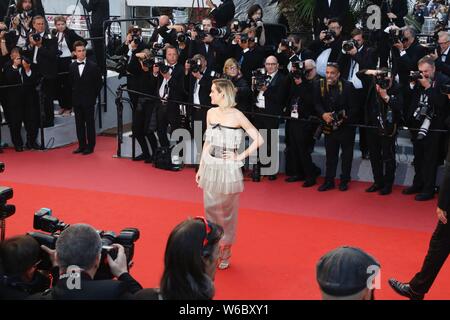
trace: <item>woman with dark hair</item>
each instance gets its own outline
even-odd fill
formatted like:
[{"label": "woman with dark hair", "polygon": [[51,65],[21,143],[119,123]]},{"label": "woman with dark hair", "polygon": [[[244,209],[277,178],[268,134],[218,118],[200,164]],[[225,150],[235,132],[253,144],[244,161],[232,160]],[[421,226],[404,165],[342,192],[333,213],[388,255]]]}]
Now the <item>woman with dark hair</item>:
[{"label": "woman with dark hair", "polygon": [[219,255],[219,243],[223,235],[223,228],[216,224],[210,222],[203,217],[195,217],[197,218],[187,220],[177,225],[170,235],[166,246],[164,262],[165,266],[159,289],[145,289],[136,293],[136,299],[151,300],[212,300],[215,294],[214,281]]},{"label": "woman with dark hair", "polygon": [[257,35],[259,45],[264,46],[266,41],[265,31],[263,22],[262,21],[263,15],[263,11],[262,7],[258,4],[256,4],[251,6],[248,10],[247,25],[256,29],[256,37]]}]

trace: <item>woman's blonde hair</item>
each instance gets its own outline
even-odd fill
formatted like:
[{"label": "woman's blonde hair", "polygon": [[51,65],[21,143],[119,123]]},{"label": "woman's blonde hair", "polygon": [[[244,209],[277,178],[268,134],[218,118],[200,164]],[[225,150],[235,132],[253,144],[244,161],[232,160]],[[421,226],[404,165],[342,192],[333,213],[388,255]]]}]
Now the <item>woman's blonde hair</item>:
[{"label": "woman's blonde hair", "polygon": [[238,74],[240,72],[240,68],[239,64],[236,59],[232,58],[230,58],[226,60],[224,64],[223,71],[224,74],[227,74],[227,71],[230,67],[235,66],[236,66],[238,70]]},{"label": "woman's blonde hair", "polygon": [[232,82],[230,80],[226,79],[217,79],[212,82],[215,86],[217,91],[224,94],[224,99],[225,101],[224,106],[228,108],[235,107],[236,105],[236,88]]}]

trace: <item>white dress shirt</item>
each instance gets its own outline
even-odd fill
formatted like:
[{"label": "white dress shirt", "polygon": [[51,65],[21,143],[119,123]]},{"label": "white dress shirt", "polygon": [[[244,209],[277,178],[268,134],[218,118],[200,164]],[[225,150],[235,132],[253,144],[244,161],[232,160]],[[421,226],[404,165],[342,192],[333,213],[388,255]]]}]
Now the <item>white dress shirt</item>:
[{"label": "white dress shirt", "polygon": [[[39,48],[36,45],[34,48],[33,63],[36,64],[38,63],[37,58]],[[43,32],[39,35],[41,35],[41,39],[43,39],[45,32]]]},{"label": "white dress shirt", "polygon": [[81,77],[84,71],[84,70],[86,63],[86,58],[82,61],[80,61],[76,60],[77,63],[82,63],[84,64],[79,64],[78,67],[80,77]]}]

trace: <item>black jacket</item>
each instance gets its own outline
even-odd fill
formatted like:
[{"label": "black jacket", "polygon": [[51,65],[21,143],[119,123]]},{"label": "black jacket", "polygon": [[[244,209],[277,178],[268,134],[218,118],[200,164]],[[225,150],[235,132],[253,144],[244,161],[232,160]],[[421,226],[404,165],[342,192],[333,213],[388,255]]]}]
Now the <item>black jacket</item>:
[{"label": "black jacket", "polygon": [[[37,72],[46,79],[53,79],[57,77],[58,70],[57,69],[57,60],[58,46],[57,39],[50,34],[50,33],[45,32],[42,41],[42,47],[38,49],[37,58],[37,64],[33,64],[33,70]],[[27,45],[28,49],[26,54],[33,62],[34,52],[34,47]]]},{"label": "black jacket", "polygon": [[155,28],[150,38],[149,43],[150,47],[152,48],[154,43],[158,41],[158,35],[161,35],[164,44],[168,43],[173,46],[177,46],[177,33],[175,29],[170,29],[166,26],[162,27]]},{"label": "black jacket", "polygon": [[[287,78],[285,75],[278,71],[275,76],[272,80],[264,93],[265,101],[265,108],[261,109],[256,107],[254,109],[259,113],[269,114],[274,115],[282,115],[284,109],[287,101]],[[260,91],[255,91],[254,95],[256,99]]]},{"label": "black jacket", "polygon": [[235,12],[235,6],[233,0],[223,0],[223,2],[215,9],[214,9],[210,12],[210,16],[212,16],[216,22],[216,27],[220,28],[225,26],[234,18]]},{"label": "black jacket", "polygon": [[[180,101],[184,101],[186,97],[186,91],[184,87],[184,78],[185,74],[184,71],[184,67],[181,63],[177,63],[174,67],[172,72],[171,77],[168,83],[169,92],[168,95],[168,99],[173,100]],[[179,114],[179,104],[175,103],[169,103],[167,106],[167,111],[173,115],[178,116]],[[159,97],[159,91],[163,81],[163,76],[160,74],[158,74],[158,78],[155,95]]]},{"label": "black jacket", "polygon": [[314,10],[314,23],[319,30],[323,30],[327,28],[326,27],[323,22],[324,18],[328,18],[329,19],[334,18],[338,18],[342,25],[345,22],[347,15],[350,11],[349,0],[331,0],[331,8],[329,5],[327,0],[316,0],[316,4]]},{"label": "black jacket", "polygon": [[241,76],[239,76],[232,79],[231,80],[235,86],[237,90],[236,97],[237,108],[242,111],[250,111],[252,106],[253,94],[249,85],[245,79]]},{"label": "black jacket", "polygon": [[337,61],[340,67],[340,71],[341,77],[347,80],[350,74],[350,69],[352,60],[355,60],[359,66],[359,70],[368,69],[375,69],[377,64],[377,58],[375,50],[367,45],[364,45],[361,50],[356,53],[353,57],[349,54],[345,54],[341,52],[339,56]]},{"label": "black jacket", "polygon": [[102,77],[99,69],[95,63],[87,59],[81,78],[79,72],[78,65],[76,61],[70,65],[69,72],[69,79],[71,84],[72,90],[72,105],[75,107],[90,107],[95,106],[98,95],[102,87]]},{"label": "black jacket", "polygon": [[306,49],[302,49],[298,52],[293,55],[290,55],[286,52],[284,52],[276,54],[280,67],[280,71],[281,71],[286,74],[289,72],[287,68],[290,62],[304,61],[310,59],[315,59],[314,55],[310,50],[305,48]]},{"label": "black jacket", "polygon": [[315,107],[313,91],[314,93],[314,84],[317,79],[309,80],[304,80],[300,85],[296,85],[293,78],[290,76],[290,95],[286,114],[290,117],[292,107],[297,101],[299,119],[308,119],[311,117],[318,117]]},{"label": "black jacket", "polygon": [[110,19],[109,0],[89,0],[88,4],[86,0],[81,0],[81,3],[86,10],[91,13],[91,19],[92,27],[96,29],[103,29],[103,22]]},{"label": "black jacket", "polygon": [[7,96],[8,107],[13,113],[15,109],[22,107],[25,103],[26,99],[37,99],[37,94],[35,88],[38,76],[36,72],[32,71],[30,77],[26,74],[23,68],[18,69],[14,69],[11,64],[5,67],[3,80],[5,85],[22,85],[15,87],[10,87],[5,90],[6,98]]},{"label": "black jacket", "polygon": [[443,182],[441,183],[439,197],[438,207],[447,212],[448,214],[450,211],[450,158],[450,139],[449,142],[448,151],[447,155],[446,164]]},{"label": "black jacket", "polygon": [[114,300],[133,299],[133,294],[142,289],[141,285],[128,273],[123,274],[116,280],[93,280],[85,273],[81,273],[81,289],[70,290],[67,286],[67,282],[64,280],[59,280],[53,288],[39,294],[33,295],[28,298],[31,300]]},{"label": "black jacket", "polygon": [[445,62],[442,62],[441,57],[442,57],[442,53],[440,51],[440,47],[439,50],[438,59],[435,60],[435,64],[436,68],[437,71],[441,72],[450,77],[450,50],[449,53],[445,58]]},{"label": "black jacket", "polygon": [[406,51],[406,55],[400,56],[400,52],[395,48],[393,49],[394,61],[394,73],[399,74],[400,85],[405,86],[409,84],[408,76],[409,78],[410,71],[418,71],[418,61],[427,54],[423,46],[420,45],[416,39]]},{"label": "black jacket", "polygon": [[312,42],[309,48],[313,54],[314,56],[314,60],[317,60],[321,53],[327,49],[331,48],[331,52],[328,59],[328,62],[337,62],[340,54],[341,54],[342,50],[342,43],[344,39],[343,40],[342,34],[340,37],[336,38],[333,42],[329,44],[325,44],[324,42],[319,40],[319,39]]},{"label": "black jacket", "polygon": [[239,62],[241,61],[241,57],[243,57],[241,67],[241,71],[245,80],[246,80],[249,85],[251,85],[252,79],[252,71],[263,67],[264,61],[264,52],[261,47],[257,46],[244,53],[241,47],[237,45],[232,45],[233,54],[234,58]]},{"label": "black jacket", "polygon": [[208,68],[217,72],[221,73],[223,68],[223,64],[225,61],[224,57],[225,57],[227,49],[227,45],[220,39],[214,39],[209,45],[207,53],[206,50],[206,44],[202,41],[197,40],[195,41],[191,41],[190,44],[192,46],[191,53],[191,57],[196,54],[200,54],[206,58],[207,62]]},{"label": "black jacket", "polygon": [[[87,41],[73,30],[68,28],[66,28],[64,32],[64,39],[66,40],[68,47],[71,52],[74,51],[75,51],[73,46],[75,42],[79,41],[83,42],[85,46],[87,45]],[[57,30],[53,30],[52,33],[53,35],[56,39],[58,42],[57,34]]]},{"label": "black jacket", "polygon": [[394,13],[398,18],[393,20],[396,26],[401,27],[405,26],[404,18],[408,13],[408,0],[393,0],[391,9],[389,7],[387,1],[383,0],[372,0],[372,3],[377,5],[381,7],[382,18],[381,25],[382,29],[385,29],[389,25],[390,21],[387,15],[388,12]]}]

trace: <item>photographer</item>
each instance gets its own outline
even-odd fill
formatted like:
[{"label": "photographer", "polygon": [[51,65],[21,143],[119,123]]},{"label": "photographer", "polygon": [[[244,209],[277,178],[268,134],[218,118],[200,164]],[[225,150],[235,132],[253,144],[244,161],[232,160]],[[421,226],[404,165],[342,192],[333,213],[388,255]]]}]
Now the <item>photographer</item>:
[{"label": "photographer", "polygon": [[29,34],[32,30],[32,20],[34,16],[39,15],[43,16],[43,12],[39,13],[33,8],[33,0],[18,0],[16,7],[16,11],[12,19],[10,28],[13,32],[14,37],[13,41],[13,45],[22,48],[26,48],[27,43]]},{"label": "photographer", "polygon": [[[155,121],[156,117],[155,101],[147,97],[134,95],[137,99],[137,103],[133,110],[133,118],[132,131],[142,150],[142,154],[132,159],[135,161],[145,161],[145,163],[152,163],[158,146],[157,140],[155,135],[156,125]],[[136,78],[139,85],[134,90],[150,95],[154,95],[157,87],[157,78],[153,76],[153,66],[156,62],[154,57],[152,57],[150,50],[146,49],[142,52],[136,53],[131,62],[130,65],[138,65],[139,70],[136,70]]]},{"label": "photographer", "polygon": [[[135,280],[131,276],[128,272],[128,263],[123,246],[116,244],[112,245],[113,250],[117,252],[115,260],[112,258],[112,254],[108,252],[105,259],[112,274],[118,280],[95,280],[96,273],[102,263],[106,263],[102,259],[102,241],[96,230],[90,226],[85,224],[75,224],[62,231],[56,242],[56,249],[52,250],[42,245],[42,249],[48,253],[52,262],[53,266],[58,268],[59,278],[53,280],[58,282],[52,288],[43,293],[31,296],[30,299],[37,300],[101,300],[130,299],[134,293],[142,289],[141,285]],[[72,287],[78,278],[80,282],[76,290]]]},{"label": "photographer", "polygon": [[351,98],[352,89],[352,84],[340,78],[339,64],[334,63],[328,63],[326,70],[326,78],[316,81],[314,85],[314,94],[315,108],[317,113],[323,120],[322,130],[325,135],[326,163],[326,171],[325,182],[317,189],[322,192],[330,190],[335,187],[335,179],[340,149],[342,149],[341,157],[342,163],[342,168],[341,179],[339,187],[339,191],[348,191],[348,184],[351,179],[351,172],[353,157],[353,151],[355,139],[355,128],[346,125],[346,123],[352,123],[354,116],[354,110],[353,101]]},{"label": "photographer", "polygon": [[403,104],[403,97],[400,91],[399,84],[395,82],[390,71],[386,69],[380,70],[361,70],[356,75],[363,81],[370,83],[365,107],[366,115],[364,124],[378,127],[378,129],[367,129],[368,148],[369,148],[372,171],[374,178],[374,184],[365,191],[369,193],[378,191],[380,195],[387,195],[392,192],[392,188],[395,178],[396,163],[395,154],[395,147],[398,125],[402,116]]},{"label": "photographer", "polygon": [[[254,116],[254,125],[259,130],[263,129],[267,131],[267,138],[264,139],[266,146],[267,156],[273,158],[272,152],[271,137],[272,130],[278,130],[279,126],[279,119],[270,117],[263,116],[266,114],[280,116],[283,112],[287,98],[287,77],[278,71],[279,66],[278,61],[275,56],[268,56],[264,63],[265,68],[262,70],[257,70],[252,78],[252,87],[255,98],[254,112],[261,115]],[[260,181],[260,166],[270,166],[270,163],[261,164],[259,151],[258,153],[258,163],[253,166],[253,179],[256,183]],[[269,180],[274,180],[278,177],[276,173],[269,176]],[[278,153],[278,148],[272,151]]]},{"label": "photographer", "polygon": [[237,90],[236,97],[237,108],[242,111],[249,111],[252,105],[252,92],[250,87],[245,79],[244,79],[238,63],[234,58],[230,58],[226,60],[224,66],[223,73],[225,77],[232,81]]},{"label": "photographer", "polygon": [[69,85],[69,80],[68,75],[69,67],[72,62],[73,50],[73,46],[76,41],[82,41],[86,46],[87,42],[73,30],[69,29],[66,24],[66,18],[63,16],[58,16],[54,18],[55,28],[52,32],[53,36],[57,39],[58,45],[58,78],[56,90],[56,94],[58,99],[61,110],[59,112],[60,115],[70,115],[72,111],[71,100],[71,89]]},{"label": "photographer", "polygon": [[[142,36],[142,29],[137,26],[130,26],[127,33],[126,41],[117,49],[116,54],[122,56],[119,69],[121,75],[126,74],[127,80],[127,88],[131,90],[137,90],[140,85],[140,80],[138,76],[142,70],[140,65],[137,60],[136,54],[141,53],[147,47],[143,41]],[[134,108],[138,105],[138,95],[134,93],[128,93]]]},{"label": "photographer", "polygon": [[255,30],[251,28],[246,28],[242,33],[237,35],[230,45],[230,51],[232,52],[232,56],[238,61],[243,75],[245,80],[246,80],[250,86],[252,82],[252,71],[262,67],[264,64],[264,52],[260,46],[257,43],[255,38],[256,34]]},{"label": "photographer", "polygon": [[[197,54],[191,59],[186,61],[185,66],[185,86],[186,90],[190,90],[185,94],[189,97],[187,102],[202,105],[211,105],[211,100],[210,95],[213,77],[211,75],[211,71],[208,67],[208,63],[204,56]],[[198,107],[194,107],[192,110],[192,114],[193,120],[201,122],[202,126],[202,137],[205,132],[207,125],[206,119],[207,109]]]},{"label": "photographer", "polygon": [[[364,36],[363,31],[359,29],[354,29],[351,34],[351,40],[343,42],[342,51],[338,59],[338,63],[341,68],[341,77],[347,80],[353,84],[352,100],[353,98],[357,107],[355,116],[358,118],[354,120],[361,122],[366,118],[364,106],[369,88],[369,84],[362,81],[357,77],[357,71],[365,69],[372,69],[376,67],[377,61],[375,50],[367,45]],[[359,128],[360,144],[360,148],[363,159],[368,159],[369,155],[366,130],[363,128]]]},{"label": "photographer", "polygon": [[314,33],[316,38],[320,31],[325,29],[329,25],[329,21],[334,18],[336,18],[343,23],[346,21],[347,16],[350,11],[349,0],[317,0],[315,5],[313,14],[314,20],[313,22],[314,26]]},{"label": "photographer", "polygon": [[44,123],[44,127],[50,127],[54,125],[54,106],[53,102],[55,95],[55,91],[57,76],[57,60],[58,46],[57,39],[45,31],[45,18],[41,16],[35,16],[32,21],[33,27],[33,33],[28,36],[28,51],[32,58],[32,69],[38,73],[43,78],[42,83],[42,93],[44,96],[44,110],[45,116]]},{"label": "photographer", "polygon": [[438,44],[437,52],[430,54],[435,62],[436,70],[443,73],[448,76],[450,76],[450,42],[449,35],[448,31],[440,31],[438,34],[437,46]]},{"label": "photographer", "polygon": [[258,4],[255,4],[250,7],[247,12],[247,18],[246,23],[248,26],[256,29],[256,36],[258,40],[258,44],[261,46],[264,46],[266,42],[266,35],[265,33],[264,24],[262,20],[263,16],[263,11],[262,7]]},{"label": "photographer", "polygon": [[[317,129],[317,123],[305,122],[316,116],[316,112],[314,106],[313,85],[318,79],[314,60],[310,59],[303,62],[294,62],[290,77],[292,78],[291,93],[288,105],[289,107],[288,112],[292,120],[288,120],[286,126],[286,139],[289,150],[286,156],[290,155],[290,159],[287,159],[286,163],[292,163],[292,175],[285,181],[290,182],[299,181],[304,175],[304,180],[303,187],[307,188],[315,185],[317,177],[320,175],[321,171],[313,162],[311,155],[314,149],[314,134]],[[305,120],[300,122],[296,119]]]},{"label": "photographer", "polygon": [[328,29],[320,32],[319,40],[313,41],[311,44],[309,49],[313,52],[316,61],[317,69],[318,74],[322,77],[325,77],[326,68],[328,62],[337,62],[340,52],[341,54],[343,40],[342,35],[342,23],[338,20],[333,18],[333,19],[328,20]]},{"label": "photographer", "polygon": [[178,62],[178,50],[172,46],[167,46],[165,57],[165,62],[160,64],[155,64],[153,68],[153,74],[158,80],[158,84],[156,88],[156,95],[160,97],[162,100],[157,102],[157,128],[158,136],[161,147],[169,147],[170,143],[167,135],[169,124],[172,132],[181,127],[181,122],[180,105],[172,102],[165,101],[165,99],[180,101],[185,101],[184,76],[184,70],[183,65]]},{"label": "photographer", "polygon": [[418,62],[419,73],[411,76],[411,85],[413,89],[410,107],[406,115],[407,123],[409,127],[419,129],[419,131],[411,131],[412,140],[414,152],[414,164],[415,174],[412,186],[403,190],[403,194],[409,195],[416,194],[415,200],[420,201],[430,200],[434,197],[436,178],[440,152],[440,147],[443,140],[443,134],[438,132],[429,132],[430,130],[441,129],[445,129],[445,121],[448,116],[447,98],[440,93],[440,88],[445,84],[450,83],[450,78],[437,71],[433,60],[430,56],[426,56]]},{"label": "photographer", "polygon": [[4,73],[5,85],[18,85],[7,90],[7,96],[10,122],[9,124],[12,141],[17,152],[22,152],[24,146],[21,133],[23,123],[25,124],[26,136],[27,137],[26,146],[29,149],[40,149],[40,146],[35,142],[38,134],[39,122],[39,118],[38,97],[35,89],[36,83],[36,75],[31,68],[31,62],[26,58],[18,55],[14,57],[13,64],[5,68]]},{"label": "photographer", "polygon": [[215,21],[217,27],[220,28],[227,26],[231,22],[234,17],[235,13],[235,6],[233,0],[221,0],[222,3],[217,7],[211,0],[206,0],[206,4],[211,10],[209,14]]},{"label": "photographer", "polygon": [[155,28],[150,38],[149,44],[151,49],[162,51],[162,50],[166,50],[169,45],[176,46],[177,44],[177,34],[176,30],[170,27],[171,23],[169,17],[165,15],[161,15],[159,18],[159,24],[157,28]]},{"label": "photographer", "polygon": [[42,271],[37,269],[40,259],[41,250],[37,241],[29,235],[24,235],[7,239],[0,244],[0,300],[22,300],[27,299],[30,295],[41,292],[48,289],[51,283],[49,276]]},{"label": "photographer", "polygon": [[289,35],[287,39],[282,39],[278,47],[277,54],[277,58],[280,64],[280,71],[286,74],[290,72],[292,68],[292,62],[305,61],[309,59],[313,59],[314,57],[313,53],[309,50],[303,47],[303,39],[299,35],[293,34],[294,35]]},{"label": "photographer", "polygon": [[211,18],[206,18],[202,20],[201,31],[198,27],[191,31],[191,54],[190,59],[194,55],[199,54],[205,57],[207,61],[209,69],[219,72],[222,70],[227,52],[227,45],[224,40],[225,33],[224,35],[223,33],[225,29],[218,29],[213,27]]}]

